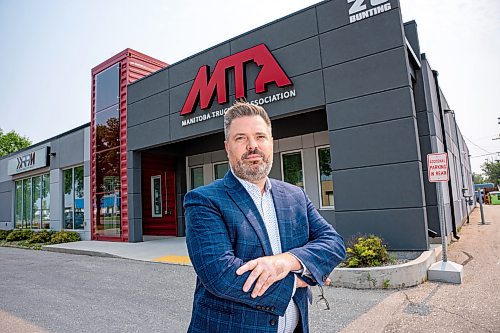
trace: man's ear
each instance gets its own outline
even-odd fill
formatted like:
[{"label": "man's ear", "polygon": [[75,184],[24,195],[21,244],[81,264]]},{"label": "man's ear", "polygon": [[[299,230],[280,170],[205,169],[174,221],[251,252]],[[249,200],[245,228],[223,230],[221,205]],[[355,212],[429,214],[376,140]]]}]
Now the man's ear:
[{"label": "man's ear", "polygon": [[227,154],[228,152],[228,145],[227,147],[228,144],[226,139],[224,142],[224,144],[226,152]]}]

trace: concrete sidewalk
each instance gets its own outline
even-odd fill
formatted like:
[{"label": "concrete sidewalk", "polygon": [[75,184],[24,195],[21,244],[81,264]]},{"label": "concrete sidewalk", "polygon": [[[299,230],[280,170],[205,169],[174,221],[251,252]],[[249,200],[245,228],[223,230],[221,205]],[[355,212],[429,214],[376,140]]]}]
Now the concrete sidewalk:
[{"label": "concrete sidewalk", "polygon": [[185,237],[166,237],[164,238],[153,238],[143,242],[132,243],[97,241],[83,241],[60,244],[44,246],[43,249],[47,251],[109,257],[115,257],[142,261],[157,262],[185,265],[191,265],[188,254]]},{"label": "concrete sidewalk", "polygon": [[385,333],[396,332],[427,332],[438,333],[461,332],[465,333],[476,332],[500,332],[500,206],[485,206],[485,218],[491,224],[481,225],[479,207],[471,214],[470,223],[463,226],[460,232],[460,240],[452,243],[449,247],[448,260],[464,265],[464,276],[463,283],[459,285],[434,282],[426,282],[414,288],[403,289],[391,295],[346,327],[342,332],[346,333],[355,332]]}]

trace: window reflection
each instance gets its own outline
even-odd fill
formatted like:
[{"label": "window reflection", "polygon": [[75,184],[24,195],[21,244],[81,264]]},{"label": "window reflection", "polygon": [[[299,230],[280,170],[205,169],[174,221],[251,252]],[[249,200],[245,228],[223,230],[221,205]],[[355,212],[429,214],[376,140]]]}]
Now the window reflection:
[{"label": "window reflection", "polygon": [[31,227],[35,229],[40,229],[41,215],[41,186],[42,188],[41,176],[37,176],[32,178],[32,184],[33,188],[32,197],[33,195],[32,202],[32,223]]},{"label": "window reflection", "polygon": [[23,193],[22,181],[21,180],[15,182],[15,194],[16,200],[15,221],[15,228],[21,228],[22,226],[23,206],[23,197],[22,193]]},{"label": "window reflection", "polygon": [[[95,195],[92,199],[95,216],[95,229],[98,235],[111,236],[121,236],[120,221],[120,122],[120,112],[119,108],[120,94],[120,64],[118,63],[102,71],[95,76],[95,107],[93,135],[96,141],[95,170]],[[80,226],[79,216],[83,209],[75,208],[75,228]],[[75,191],[75,200],[79,200],[79,195]]]},{"label": "window reflection", "polygon": [[84,183],[83,166],[74,168],[74,229],[84,229]]},{"label": "window reflection", "polygon": [[195,167],[191,168],[191,189],[194,189],[200,186],[204,185],[203,168],[202,166],[198,167]]},{"label": "window reflection", "polygon": [[32,195],[31,191],[32,179],[30,178],[23,180],[23,209],[22,228],[31,228],[32,209],[31,198],[32,198],[31,193]]},{"label": "window reflection", "polygon": [[41,175],[15,181],[15,228],[29,228],[33,229],[50,228],[50,178],[48,174]]},{"label": "window reflection", "polygon": [[227,162],[225,163],[214,164],[214,177],[215,179],[219,179],[223,178],[229,169],[229,166]]},{"label": "window reflection", "polygon": [[334,207],[333,183],[333,179],[331,165],[330,147],[326,147],[324,148],[318,148],[318,159],[320,179],[321,199],[321,205],[324,207]]},{"label": "window reflection", "polygon": [[283,181],[287,182],[294,185],[304,188],[303,174],[302,165],[302,158],[300,150],[299,152],[286,153],[282,154],[283,177]]},{"label": "window reflection", "polygon": [[73,194],[73,169],[67,169],[69,170],[64,170],[63,174],[64,190],[64,198],[63,223],[65,229],[73,229],[73,209],[74,205]]},{"label": "window reflection", "polygon": [[119,125],[119,110],[117,106],[114,106],[97,113],[96,113],[95,117],[96,135],[96,151],[100,151],[112,148],[118,147],[120,142]]},{"label": "window reflection", "polygon": [[45,174],[42,178],[43,179],[42,183],[43,183],[42,189],[41,202],[41,213],[42,217],[41,221],[42,225],[42,228],[47,229],[51,228],[50,227],[50,178],[49,174]]},{"label": "window reflection", "polygon": [[106,151],[100,153],[96,153],[96,192],[100,193],[105,192],[112,192],[120,189],[119,168],[119,148]]},{"label": "window reflection", "polygon": [[64,229],[84,229],[84,185],[83,181],[84,177],[83,172],[83,166],[79,166],[71,169],[64,170],[63,178],[64,180],[64,209],[63,213]]},{"label": "window reflection", "polygon": [[97,194],[94,204],[95,209],[94,211],[96,219],[96,234],[103,236],[109,236],[116,237],[121,235],[120,199],[120,195],[119,191],[113,191],[115,192],[101,193]]}]

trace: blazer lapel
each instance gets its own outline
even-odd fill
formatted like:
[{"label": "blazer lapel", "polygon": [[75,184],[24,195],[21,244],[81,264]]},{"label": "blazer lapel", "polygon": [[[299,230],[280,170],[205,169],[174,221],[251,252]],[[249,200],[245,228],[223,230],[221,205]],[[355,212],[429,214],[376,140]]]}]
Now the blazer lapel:
[{"label": "blazer lapel", "polygon": [[293,247],[292,224],[290,214],[290,208],[289,197],[284,190],[282,186],[277,182],[271,179],[272,188],[271,190],[273,198],[276,214],[280,235],[281,244],[282,252],[285,252],[289,250]]},{"label": "blazer lapel", "polygon": [[252,199],[246,190],[230,171],[224,176],[224,183],[227,188],[227,192],[234,202],[236,206],[240,209],[254,229],[262,245],[265,254],[269,256],[273,254],[272,250],[265,226],[265,225],[259,212]]}]

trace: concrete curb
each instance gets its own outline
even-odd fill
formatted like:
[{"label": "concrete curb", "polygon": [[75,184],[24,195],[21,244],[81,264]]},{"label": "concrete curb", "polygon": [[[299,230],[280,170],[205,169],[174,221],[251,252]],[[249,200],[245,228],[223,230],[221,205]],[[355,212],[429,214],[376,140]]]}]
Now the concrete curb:
[{"label": "concrete curb", "polygon": [[[423,252],[418,258],[403,264],[390,266],[363,268],[337,268],[330,274],[331,286],[355,289],[394,289],[415,286],[427,281],[427,272],[429,267],[436,262],[441,253],[441,245],[431,245],[433,249]],[[78,242],[44,246],[42,249],[46,251],[104,257],[121,258],[148,262],[172,264],[177,265],[192,266],[187,255],[187,250],[183,249],[176,251],[165,250],[169,243],[148,243],[155,248],[160,248],[160,250],[151,252],[151,248],[145,249],[143,244],[136,245],[110,244],[87,242]]]},{"label": "concrete curb", "polygon": [[338,287],[342,287],[356,289],[394,289],[415,286],[427,281],[427,271],[430,266],[436,262],[436,258],[441,254],[441,246],[424,252],[417,258],[407,263],[391,266],[360,268],[337,268],[329,275],[332,281],[331,286]]},{"label": "concrete curb", "polygon": [[96,256],[100,257],[121,258],[125,258],[123,257],[104,252],[95,251],[89,250],[74,249],[68,248],[61,248],[49,246],[43,246],[42,249],[44,251],[53,252],[64,253],[81,255]]}]

